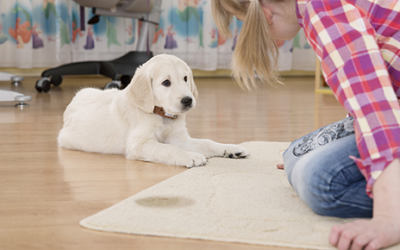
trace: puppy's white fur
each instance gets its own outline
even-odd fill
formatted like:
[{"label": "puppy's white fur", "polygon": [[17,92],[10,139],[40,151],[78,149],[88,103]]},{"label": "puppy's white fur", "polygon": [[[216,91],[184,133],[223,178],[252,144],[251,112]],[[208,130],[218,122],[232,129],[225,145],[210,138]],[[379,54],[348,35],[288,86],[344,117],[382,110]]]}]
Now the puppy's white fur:
[{"label": "puppy's white fur", "polygon": [[[244,148],[231,144],[222,144],[206,139],[195,139],[190,137],[185,126],[186,112],[196,105],[197,89],[194,82],[191,70],[185,62],[175,56],[167,55],[159,55],[154,57],[137,69],[131,83],[123,90],[112,89],[102,90],[91,88],[86,88],[79,91],[68,106],[64,114],[64,125],[58,136],[59,146],[69,149],[100,153],[115,154],[123,154],[129,159],[146,161],[190,167],[206,165],[206,158],[217,156],[236,158],[246,157],[250,153]],[[179,116],[174,120],[168,119],[153,113],[154,106],[163,107],[167,113]],[[182,104],[181,100],[186,97],[192,99],[192,104],[188,107]],[[169,79],[171,86],[163,86],[164,81]]]}]

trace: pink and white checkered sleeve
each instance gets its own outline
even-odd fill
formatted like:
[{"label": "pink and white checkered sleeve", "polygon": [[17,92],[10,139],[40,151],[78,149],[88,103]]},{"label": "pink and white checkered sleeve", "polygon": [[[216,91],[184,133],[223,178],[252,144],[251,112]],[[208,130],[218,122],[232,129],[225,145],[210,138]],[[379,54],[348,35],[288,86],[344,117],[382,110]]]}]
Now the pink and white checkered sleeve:
[{"label": "pink and white checkered sleeve", "polygon": [[356,6],[344,1],[309,1],[306,5],[306,9],[303,19],[303,27],[310,43],[313,47],[322,63],[322,70],[327,83],[331,88],[339,102],[355,117],[355,127],[357,147],[360,153],[360,159],[352,157],[367,180],[366,192],[372,197],[372,187],[375,181],[390,162],[400,157],[400,110],[398,100],[389,75],[387,67],[376,38],[376,31],[369,21],[367,15],[359,10]]}]

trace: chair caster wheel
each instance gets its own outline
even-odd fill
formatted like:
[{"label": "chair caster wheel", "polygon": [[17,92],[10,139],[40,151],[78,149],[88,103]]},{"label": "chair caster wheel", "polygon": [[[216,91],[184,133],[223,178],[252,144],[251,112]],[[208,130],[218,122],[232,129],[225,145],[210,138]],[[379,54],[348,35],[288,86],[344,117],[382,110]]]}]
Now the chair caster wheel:
[{"label": "chair caster wheel", "polygon": [[121,87],[121,82],[119,81],[113,81],[108,83],[107,83],[103,89],[110,89],[115,88],[120,89]]},{"label": "chair caster wheel", "polygon": [[122,75],[120,81],[121,79],[121,83],[125,86],[126,86],[131,82],[132,76],[128,75]]},{"label": "chair caster wheel", "polygon": [[62,83],[63,77],[64,76],[58,75],[54,75],[50,77],[52,78],[51,79],[50,81],[54,86],[58,86]]},{"label": "chair caster wheel", "polygon": [[51,84],[50,78],[45,77],[40,79],[36,82],[36,83],[35,87],[38,92],[43,92],[47,93],[50,90]]}]

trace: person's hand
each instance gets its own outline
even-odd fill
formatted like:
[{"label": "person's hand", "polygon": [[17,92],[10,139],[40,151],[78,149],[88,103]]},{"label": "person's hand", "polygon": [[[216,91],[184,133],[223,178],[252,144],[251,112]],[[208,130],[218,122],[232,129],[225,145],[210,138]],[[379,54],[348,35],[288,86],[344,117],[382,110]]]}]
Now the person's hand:
[{"label": "person's hand", "polygon": [[284,169],[284,164],[277,164],[277,168],[280,169],[284,170],[282,169]]},{"label": "person's hand", "polygon": [[330,244],[337,247],[340,250],[362,250],[360,249],[369,250],[376,250],[396,244],[400,242],[400,221],[385,217],[379,217],[377,216],[370,220],[357,220],[350,223],[334,226],[331,231],[329,239]]}]

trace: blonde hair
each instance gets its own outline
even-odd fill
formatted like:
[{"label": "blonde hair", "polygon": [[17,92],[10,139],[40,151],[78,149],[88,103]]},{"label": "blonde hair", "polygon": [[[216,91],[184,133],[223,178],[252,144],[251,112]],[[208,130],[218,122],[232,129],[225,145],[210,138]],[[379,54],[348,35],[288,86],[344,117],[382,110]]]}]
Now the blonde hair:
[{"label": "blonde hair", "polygon": [[[243,25],[234,50],[232,61],[232,74],[240,87],[248,90],[257,88],[256,74],[262,82],[272,84],[281,83],[278,75],[275,69],[278,56],[278,48],[274,40],[271,35],[268,23],[259,0],[252,1],[246,0],[212,0],[212,12],[214,20],[218,28],[220,35],[229,38],[233,37],[229,28],[233,15],[239,15],[245,17]],[[226,10],[223,6],[229,6],[231,13]]]}]

